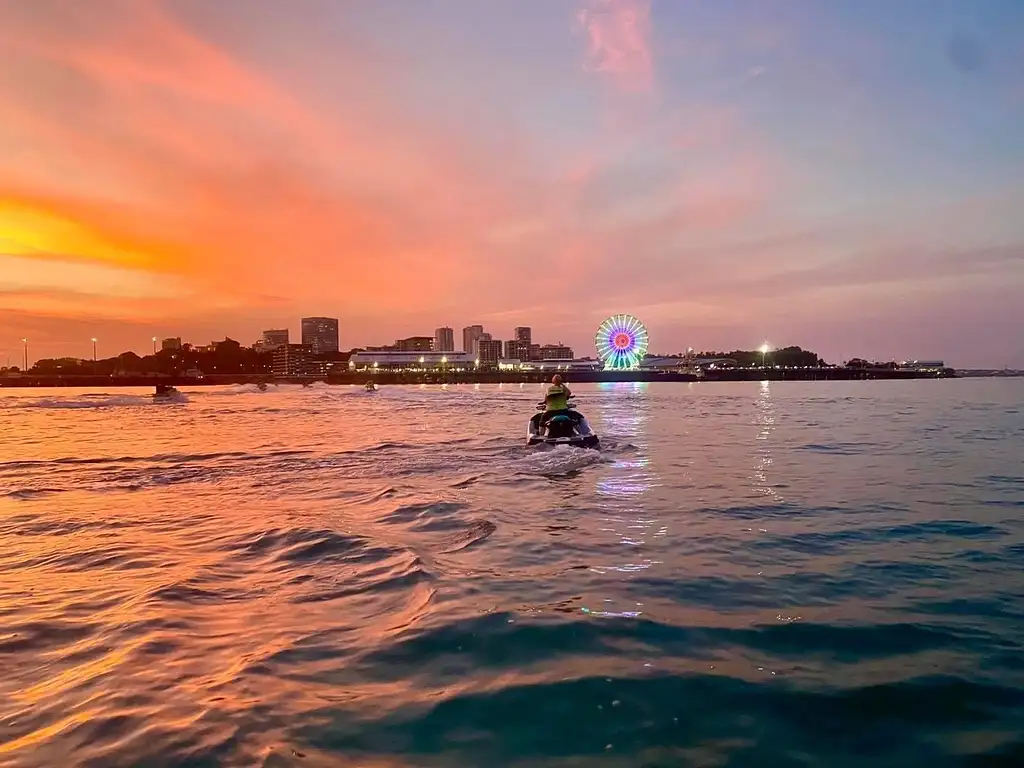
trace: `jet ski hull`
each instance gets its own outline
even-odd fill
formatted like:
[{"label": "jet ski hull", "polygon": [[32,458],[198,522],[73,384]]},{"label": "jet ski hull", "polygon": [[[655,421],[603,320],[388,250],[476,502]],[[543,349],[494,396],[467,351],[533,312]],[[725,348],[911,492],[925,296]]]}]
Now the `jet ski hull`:
[{"label": "jet ski hull", "polygon": [[555,438],[532,435],[528,437],[528,446],[545,445],[566,445],[574,447],[595,449],[600,448],[599,439],[596,435],[592,435],[568,437],[559,437]]},{"label": "jet ski hull", "polygon": [[546,445],[556,446],[563,445],[575,447],[595,449],[599,448],[599,439],[584,416],[573,411],[571,414],[557,416],[549,421],[542,423],[543,414],[537,414],[529,421],[527,429],[527,446]]}]

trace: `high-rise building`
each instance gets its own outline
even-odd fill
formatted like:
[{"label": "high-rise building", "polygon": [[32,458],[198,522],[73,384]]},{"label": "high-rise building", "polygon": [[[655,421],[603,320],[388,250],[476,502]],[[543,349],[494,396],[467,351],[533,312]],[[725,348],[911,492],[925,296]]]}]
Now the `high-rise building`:
[{"label": "high-rise building", "polygon": [[488,338],[479,340],[477,358],[482,366],[495,366],[502,357],[502,341]]},{"label": "high-rise building", "polygon": [[434,344],[433,350],[439,352],[452,352],[455,350],[454,343],[454,333],[452,328],[448,327],[443,327],[435,329]]},{"label": "high-rise building", "polygon": [[419,336],[396,340],[394,349],[400,352],[429,352],[433,350],[434,339],[431,337]]},{"label": "high-rise building", "polygon": [[539,359],[548,360],[570,360],[575,359],[572,348],[558,344],[541,346],[539,350]]},{"label": "high-rise building", "polygon": [[262,342],[260,346],[263,351],[272,351],[283,345],[287,345],[290,341],[289,329],[272,329],[270,330],[264,330],[262,334]]},{"label": "high-rise building", "polygon": [[314,354],[320,354],[339,351],[339,328],[338,319],[323,317],[310,317],[301,319],[301,327],[302,345],[308,346]]},{"label": "high-rise building", "polygon": [[519,342],[524,342],[528,345],[532,342],[532,331],[530,327],[517,327],[514,329],[513,338]]},{"label": "high-rise building", "polygon": [[315,373],[314,355],[310,346],[297,344],[286,344],[279,347],[274,351],[272,372],[276,376],[300,376]]},{"label": "high-rise building", "polygon": [[483,327],[479,325],[466,326],[463,330],[463,351],[474,356],[478,353],[478,343],[484,334]]},{"label": "high-rise building", "polygon": [[527,355],[527,359],[532,360],[538,360],[543,359],[542,352],[542,346],[539,344],[532,343],[528,345]]},{"label": "high-rise building", "polygon": [[169,350],[175,351],[180,350],[182,346],[182,342],[180,337],[164,338],[161,343],[161,349],[166,351]]}]

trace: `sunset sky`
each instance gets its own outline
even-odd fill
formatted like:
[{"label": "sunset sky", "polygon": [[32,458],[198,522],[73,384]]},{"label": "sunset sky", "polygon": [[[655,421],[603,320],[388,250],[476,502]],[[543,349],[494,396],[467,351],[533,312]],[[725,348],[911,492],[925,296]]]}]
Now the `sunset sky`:
[{"label": "sunset sky", "polygon": [[515,325],[531,325],[540,341],[572,344],[580,355],[592,353],[594,330],[608,313],[631,312],[647,323],[655,352],[799,344],[837,362],[852,356],[945,358],[952,366],[1024,366],[1024,4],[1017,0],[16,0],[0,0],[0,361],[19,364],[25,335],[33,357],[90,356],[93,335],[103,357],[128,349],[148,353],[153,334],[204,343],[229,336],[251,344],[264,328],[289,327],[296,338],[301,315],[338,316],[343,348],[392,340],[477,323],[504,339]]}]

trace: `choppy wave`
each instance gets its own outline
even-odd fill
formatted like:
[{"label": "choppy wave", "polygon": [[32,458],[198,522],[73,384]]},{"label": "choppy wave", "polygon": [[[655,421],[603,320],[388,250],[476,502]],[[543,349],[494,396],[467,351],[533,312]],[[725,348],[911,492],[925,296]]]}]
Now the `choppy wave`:
[{"label": "choppy wave", "polygon": [[[980,380],[918,390],[886,383],[580,387],[580,404],[602,437],[602,450],[526,449],[522,436],[535,393],[515,387],[386,387],[369,397],[357,387],[194,388],[178,403],[154,409],[149,395],[73,392],[0,398],[0,766],[447,766],[892,765],[1018,765],[1024,763],[1024,599],[1020,451],[1024,444],[1024,395]],[[1010,444],[986,440],[996,422]]]},{"label": "choppy wave", "polygon": [[26,409],[78,410],[83,409],[117,409],[143,406],[185,404],[189,402],[189,397],[184,393],[156,397],[152,394],[86,394],[69,397],[8,397],[0,398],[0,410],[5,408]]}]

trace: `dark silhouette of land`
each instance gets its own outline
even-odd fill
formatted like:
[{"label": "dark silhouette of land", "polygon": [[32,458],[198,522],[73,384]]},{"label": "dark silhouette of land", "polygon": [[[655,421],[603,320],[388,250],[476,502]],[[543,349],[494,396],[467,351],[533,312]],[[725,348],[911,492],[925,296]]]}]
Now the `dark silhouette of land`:
[{"label": "dark silhouette of land", "polygon": [[[75,387],[154,386],[158,383],[179,386],[217,385],[246,383],[324,381],[331,384],[363,384],[369,379],[384,384],[454,383],[529,383],[549,380],[553,369],[499,370],[485,366],[472,370],[398,370],[352,371],[347,364],[352,353],[342,352],[316,356],[316,374],[304,376],[273,376],[273,353],[242,346],[229,338],[207,347],[184,345],[179,349],[168,349],[143,357],[131,352],[96,361],[73,358],[43,359],[24,372],[15,368],[0,372],[0,387]],[[577,382],[658,381],[694,382],[699,381],[919,379],[955,376],[954,370],[924,371],[901,369],[894,363],[872,363],[858,357],[841,366],[829,365],[813,352],[796,347],[787,347],[769,352],[738,350],[727,352],[705,352],[659,357],[659,369],[620,371],[573,369],[564,373],[569,380]]]}]

